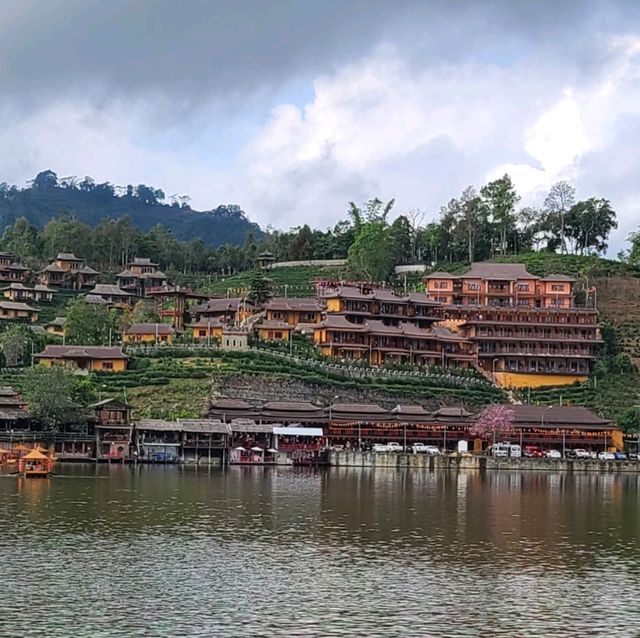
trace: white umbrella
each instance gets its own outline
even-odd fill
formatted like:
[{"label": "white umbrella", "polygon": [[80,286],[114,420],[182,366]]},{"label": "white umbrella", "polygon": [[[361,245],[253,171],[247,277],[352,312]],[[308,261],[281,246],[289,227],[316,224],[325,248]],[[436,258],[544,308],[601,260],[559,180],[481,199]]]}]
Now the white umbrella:
[{"label": "white umbrella", "polygon": [[251,448],[251,451],[256,452],[263,452],[263,449],[259,447],[256,446]]},{"label": "white umbrella", "polygon": [[243,447],[240,446],[235,448],[235,451],[239,451],[243,452],[247,450]]},{"label": "white umbrella", "polygon": [[271,448],[267,450],[268,453],[273,454],[277,454],[278,452],[279,451],[273,448]]}]

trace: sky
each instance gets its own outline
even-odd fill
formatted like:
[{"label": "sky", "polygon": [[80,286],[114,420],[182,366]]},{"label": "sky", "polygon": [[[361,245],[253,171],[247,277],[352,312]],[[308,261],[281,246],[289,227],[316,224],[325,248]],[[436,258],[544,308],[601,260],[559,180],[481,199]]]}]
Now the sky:
[{"label": "sky", "polygon": [[283,229],[307,223],[324,229],[344,217],[349,201],[362,202],[373,197],[396,198],[395,214],[420,209],[428,220],[436,218],[439,208],[469,185],[479,186],[508,172],[526,205],[540,205],[552,183],[566,179],[576,186],[578,198],[606,197],[617,212],[620,226],[611,237],[610,255],[624,247],[626,235],[640,224],[640,2],[620,0],[482,0],[340,0],[216,0],[126,0],[3,0],[0,16],[0,180],[21,185],[41,170],[52,169],[61,177],[90,175],[98,181],[154,185],[169,194],[189,194],[194,208],[206,210],[227,203],[239,204],[254,222]]}]

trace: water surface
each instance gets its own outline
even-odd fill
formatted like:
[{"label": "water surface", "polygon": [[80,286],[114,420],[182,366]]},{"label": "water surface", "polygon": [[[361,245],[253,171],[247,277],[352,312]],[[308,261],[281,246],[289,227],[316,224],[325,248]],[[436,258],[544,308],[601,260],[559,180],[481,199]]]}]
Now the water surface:
[{"label": "water surface", "polygon": [[321,471],[287,468],[232,468],[228,470],[84,465],[61,468],[62,475],[49,480],[0,479],[0,636],[146,637],[169,636],[452,636],[640,636],[640,480],[636,476],[536,473],[464,473],[348,468]]}]

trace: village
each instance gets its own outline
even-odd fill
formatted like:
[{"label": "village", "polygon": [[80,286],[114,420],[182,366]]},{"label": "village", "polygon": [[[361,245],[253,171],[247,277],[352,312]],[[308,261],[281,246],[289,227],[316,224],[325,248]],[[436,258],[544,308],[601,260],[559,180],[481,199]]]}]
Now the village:
[{"label": "village", "polygon": [[[277,297],[271,292],[269,274],[274,258],[268,251],[258,255],[257,289],[244,295],[217,297],[172,283],[150,258],[134,258],[115,277],[115,283],[100,283],[101,274],[73,253],[61,253],[36,275],[34,284],[28,286],[29,270],[4,253],[0,275],[6,282],[0,307],[0,320],[26,323],[50,342],[32,355],[32,365],[63,369],[82,375],[126,373],[139,355],[152,353],[160,357],[175,350],[242,352],[273,346],[282,357],[300,340],[321,361],[346,369],[405,375],[433,371],[456,378],[463,387],[485,382],[499,388],[506,401],[470,411],[462,404],[425,407],[417,403],[389,403],[282,401],[266,395],[247,401],[231,395],[212,397],[198,418],[135,418],[125,392],[90,404],[88,421],[82,432],[51,432],[30,415],[28,406],[15,388],[4,388],[0,397],[0,457],[14,461],[33,448],[61,461],[80,461],[230,464],[341,464],[340,454],[366,453],[354,463],[397,464],[426,451],[420,458],[482,455],[545,459],[630,460],[630,468],[637,468],[638,441],[628,438],[617,424],[579,405],[527,405],[514,397],[524,389],[567,386],[587,380],[603,342],[593,290],[578,307],[572,278],[564,275],[534,276],[522,264],[474,263],[465,274],[424,273],[421,290],[405,292],[370,282],[316,280],[314,297]],[[41,325],[38,311],[61,293],[72,295],[87,304],[122,314],[141,302],[152,308],[155,321],[132,322],[118,334],[110,333],[101,345],[66,342],[65,317],[57,317]],[[479,432],[478,422],[491,421],[493,408],[507,410],[509,421]],[[510,447],[499,448],[508,438]]]}]

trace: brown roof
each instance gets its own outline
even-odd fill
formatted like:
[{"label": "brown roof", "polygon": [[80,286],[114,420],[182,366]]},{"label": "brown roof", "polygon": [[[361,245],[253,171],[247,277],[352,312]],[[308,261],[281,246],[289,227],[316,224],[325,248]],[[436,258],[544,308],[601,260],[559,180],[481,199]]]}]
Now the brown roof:
[{"label": "brown roof", "polygon": [[211,409],[226,410],[250,410],[254,407],[249,403],[245,401],[240,399],[226,398],[221,398],[211,404]]},{"label": "brown roof", "polygon": [[573,282],[577,281],[575,279],[566,275],[554,273],[555,274],[550,274],[541,279],[544,281],[556,281]]},{"label": "brown roof", "polygon": [[470,269],[461,276],[464,278],[471,278],[492,279],[505,280],[528,279],[539,279],[539,277],[528,272],[524,264],[484,262],[475,262],[471,264]]},{"label": "brown roof", "polygon": [[265,304],[265,310],[301,311],[304,312],[320,312],[324,307],[314,298],[290,298],[274,297]]},{"label": "brown roof", "polygon": [[76,261],[80,262],[85,260],[80,258],[79,258],[75,256],[76,255],[72,253],[68,253],[60,252],[62,253],[58,253],[55,259],[57,260],[70,261]]},{"label": "brown roof", "polygon": [[339,403],[331,406],[332,412],[341,413],[355,413],[378,414],[388,414],[388,410],[378,405],[374,404]]},{"label": "brown roof", "polygon": [[[244,298],[238,297],[236,298],[226,297],[220,298],[211,298],[204,303],[192,306],[190,310],[193,313],[216,312],[237,312],[245,303]],[[252,308],[251,304],[247,303],[247,308]]]},{"label": "brown roof", "polygon": [[132,294],[127,292],[121,289],[116,285],[108,284],[96,284],[95,287],[88,293],[91,294],[100,296],[104,295],[128,297]]},{"label": "brown roof", "polygon": [[196,322],[192,323],[187,326],[193,328],[221,327],[224,325],[218,317],[214,317],[210,318],[202,317]]},{"label": "brown roof", "polygon": [[528,424],[538,426],[560,427],[576,426],[574,427],[597,429],[611,427],[611,421],[604,419],[582,406],[550,406],[528,405],[510,405],[509,407],[513,412],[513,420],[516,425]]},{"label": "brown roof", "polygon": [[333,314],[332,313],[327,315],[325,319],[321,323],[317,324],[316,328],[328,328],[348,330],[359,332],[366,332],[367,329],[365,325],[351,323],[343,316],[345,315]]},{"label": "brown roof", "polygon": [[473,414],[462,407],[442,407],[432,413],[432,416],[439,417],[469,417]]},{"label": "brown roof", "polygon": [[71,359],[83,358],[94,359],[126,359],[129,357],[122,352],[122,348],[118,346],[77,346],[55,345],[47,345],[44,351],[35,355],[36,358],[51,359],[62,359],[66,358]]},{"label": "brown roof", "polygon": [[396,414],[400,415],[421,416],[427,416],[430,414],[420,405],[398,405],[390,411]]},{"label": "brown roof", "polygon": [[220,434],[230,434],[231,430],[229,425],[217,419],[179,419],[181,430],[188,433],[202,433],[211,434],[215,433]]},{"label": "brown roof", "polygon": [[460,277],[444,271],[435,271],[435,272],[425,275],[424,279],[456,279]]},{"label": "brown roof", "polygon": [[125,334],[132,335],[146,335],[150,334],[167,335],[171,335],[175,333],[175,329],[170,325],[162,323],[138,323],[130,326],[125,332]]},{"label": "brown roof", "polygon": [[263,410],[276,411],[285,411],[308,412],[317,412],[323,409],[309,402],[294,401],[290,402],[279,402],[268,402],[263,405]]},{"label": "brown roof", "polygon": [[283,330],[292,330],[293,326],[284,321],[278,320],[263,320],[257,327],[260,329]]},{"label": "brown roof", "polygon": [[18,311],[37,312],[37,310],[28,305],[24,303],[18,302],[4,301],[0,301],[0,309],[14,310]]}]

